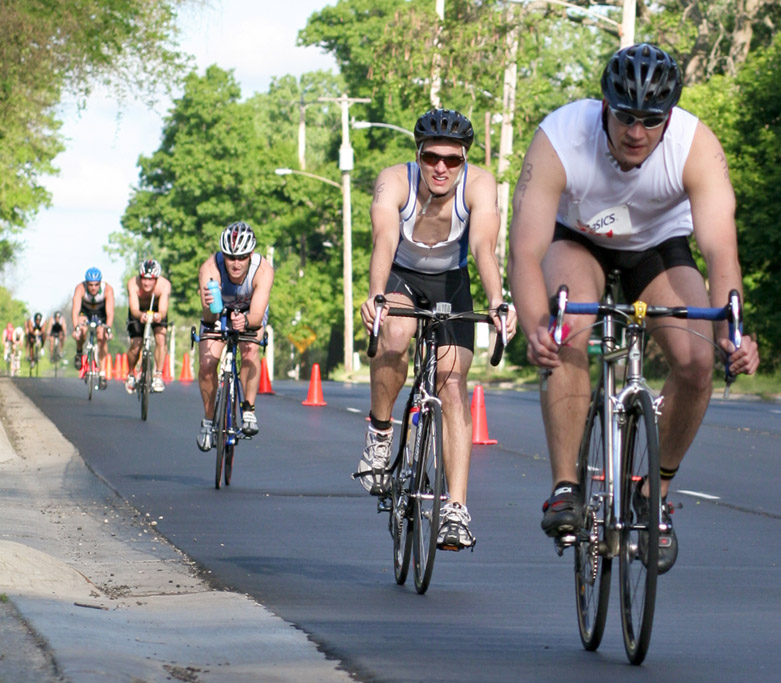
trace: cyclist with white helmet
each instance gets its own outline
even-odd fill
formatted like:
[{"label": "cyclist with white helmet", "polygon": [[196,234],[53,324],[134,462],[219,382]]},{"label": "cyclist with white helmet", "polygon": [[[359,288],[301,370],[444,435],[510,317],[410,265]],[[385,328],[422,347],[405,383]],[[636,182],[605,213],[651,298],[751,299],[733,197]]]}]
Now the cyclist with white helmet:
[{"label": "cyclist with white helmet", "polygon": [[[673,57],[654,45],[640,44],[621,49],[609,59],[601,77],[603,100],[582,100],[561,107],[543,120],[527,152],[514,195],[510,266],[512,293],[528,344],[529,361],[552,372],[540,394],[552,470],[553,492],[543,506],[542,529],[552,538],[578,530],[582,516],[576,460],[590,395],[587,349],[588,334],[574,334],[593,322],[585,316],[567,316],[570,342],[559,349],[548,331],[548,301],[561,283],[567,284],[572,301],[596,301],[601,298],[609,270],[620,269],[622,290],[628,302],[641,300],[650,305],[724,306],[731,288],[742,292],[734,215],[735,199],[722,146],[709,128],[691,114],[676,106],[682,89],[682,74]],[[663,389],[664,405],[659,422],[662,496],[666,497],[672,479],[700,425],[712,392],[713,348],[703,340],[650,318],[647,322],[671,367]],[[730,345],[725,323],[715,327],[719,347],[730,352],[731,372],[754,373],[759,363],[756,343],[746,335],[737,351]],[[660,536],[659,573],[670,570],[677,556],[677,541],[666,504],[662,506],[668,530]],[[708,267],[709,294],[692,256],[688,238],[693,234]],[[648,486],[641,481],[632,494],[637,518],[647,515]],[[713,339],[712,323],[679,319],[676,324]]]},{"label": "cyclist with white helmet", "polygon": [[[208,285],[212,279],[219,284],[224,308],[229,308],[228,323],[232,329],[256,335],[261,340],[267,320],[269,299],[274,276],[273,269],[266,259],[254,251],[257,243],[253,229],[246,222],[235,222],[225,228],[220,237],[220,251],[210,256],[202,265],[199,272],[199,287],[202,305],[201,331],[213,330],[220,315],[209,312],[213,297]],[[203,452],[213,448],[212,423],[215,406],[218,364],[224,342],[210,339],[199,342],[199,366],[198,380],[204,407],[204,416],[197,439],[198,446]],[[261,365],[259,348],[255,343],[239,342],[241,357],[240,375],[245,394],[242,409],[243,419],[242,430],[248,437],[259,432],[254,406],[259,387]]]},{"label": "cyclist with white helmet", "polygon": [[92,267],[87,270],[83,281],[75,287],[72,303],[72,322],[74,329],[72,335],[76,342],[76,355],[74,359],[74,366],[78,371],[82,365],[82,349],[88,335],[87,324],[92,316],[97,316],[100,324],[97,330],[100,388],[106,389],[106,378],[103,364],[108,354],[108,342],[112,337],[112,330],[115,300],[113,286],[103,281],[101,271],[97,268]]},{"label": "cyclist with white helmet", "polygon": [[164,392],[163,369],[166,352],[166,337],[168,322],[167,316],[171,286],[170,281],[161,275],[162,270],[159,261],[152,259],[147,259],[140,264],[138,273],[127,282],[128,306],[127,332],[130,338],[130,345],[127,352],[128,364],[128,374],[125,385],[128,393],[134,394],[136,381],[135,372],[139,358],[144,330],[151,304],[152,316],[152,325],[155,341],[155,370],[152,383],[152,390],[156,392]]},{"label": "cyclist with white helmet", "polygon": [[[451,302],[453,312],[473,310],[466,254],[471,250],[493,314],[503,300],[501,276],[495,252],[499,229],[496,181],[490,172],[468,164],[466,158],[475,136],[470,120],[455,110],[436,109],[423,114],[416,123],[414,133],[417,147],[416,160],[382,169],[376,182],[371,210],[373,248],[371,256],[368,297],[360,309],[365,328],[371,331],[376,314],[383,315],[377,353],[371,363],[371,396],[370,419],[359,470],[380,472],[389,465],[393,432],[391,421],[392,408],[407,377],[409,346],[416,329],[416,320],[397,317],[386,317],[375,309],[374,297],[384,293],[389,305],[411,306],[426,298],[430,305],[445,301]],[[466,381],[474,351],[474,323],[453,323],[440,330],[438,394],[442,401],[445,443],[444,460],[450,498],[441,511],[442,519],[437,541],[439,548],[456,551],[474,546],[466,502],[472,440],[471,414]],[[386,494],[390,476],[377,474],[358,478],[366,490],[375,495]],[[515,319],[512,312],[507,320],[510,337],[514,332]]]}]

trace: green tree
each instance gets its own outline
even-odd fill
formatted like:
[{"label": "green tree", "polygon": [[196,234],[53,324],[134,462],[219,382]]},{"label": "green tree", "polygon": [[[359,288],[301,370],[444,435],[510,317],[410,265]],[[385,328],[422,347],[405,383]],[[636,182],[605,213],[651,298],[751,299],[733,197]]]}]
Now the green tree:
[{"label": "green tree", "polygon": [[40,181],[41,176],[54,173],[53,159],[63,149],[55,108],[66,91],[84,97],[98,84],[111,86],[119,97],[132,93],[150,97],[163,84],[171,84],[184,61],[170,40],[175,35],[175,10],[187,0],[4,0],[0,5],[0,266],[12,259],[15,248],[13,236],[26,226],[40,208],[48,205],[50,197]]}]

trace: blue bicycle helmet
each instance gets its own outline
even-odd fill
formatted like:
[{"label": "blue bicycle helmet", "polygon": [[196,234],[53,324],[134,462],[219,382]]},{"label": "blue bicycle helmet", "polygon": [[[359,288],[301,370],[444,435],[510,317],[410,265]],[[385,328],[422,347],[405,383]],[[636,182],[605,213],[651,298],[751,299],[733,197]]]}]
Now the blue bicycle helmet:
[{"label": "blue bicycle helmet", "polygon": [[102,276],[101,271],[97,268],[93,267],[88,269],[85,274],[85,278],[84,278],[86,282],[98,282],[102,281]]}]

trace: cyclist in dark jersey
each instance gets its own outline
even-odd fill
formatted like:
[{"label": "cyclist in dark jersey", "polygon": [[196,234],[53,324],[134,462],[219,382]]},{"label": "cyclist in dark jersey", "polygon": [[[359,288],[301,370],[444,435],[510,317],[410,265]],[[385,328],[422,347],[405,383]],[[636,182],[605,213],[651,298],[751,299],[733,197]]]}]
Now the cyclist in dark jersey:
[{"label": "cyclist in dark jersey", "polygon": [[50,358],[53,354],[54,348],[54,340],[59,338],[60,344],[60,353],[61,355],[67,330],[65,320],[60,311],[56,311],[49,320],[48,323],[47,335],[50,343]]}]

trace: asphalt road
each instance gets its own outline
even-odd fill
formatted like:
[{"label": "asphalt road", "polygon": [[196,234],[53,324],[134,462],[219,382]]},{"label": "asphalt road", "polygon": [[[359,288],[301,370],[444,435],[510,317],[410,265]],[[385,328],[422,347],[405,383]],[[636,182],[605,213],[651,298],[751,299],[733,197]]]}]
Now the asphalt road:
[{"label": "asphalt road", "polygon": [[214,490],[214,453],[202,454],[194,444],[201,413],[197,386],[174,383],[151,400],[149,421],[141,423],[138,403],[116,382],[88,402],[84,385],[75,379],[17,380],[18,384],[77,448],[91,468],[139,510],[158,520],[158,530],[208,571],[217,583],[249,594],[309,634],[329,656],[339,660],[362,681],[405,681],[612,680],[629,677],[657,681],[766,680],[781,668],[781,620],[781,500],[778,495],[781,406],[770,403],[714,400],[695,444],[674,484],[670,500],[680,506],[674,517],[681,549],[675,569],[660,580],[655,627],[647,662],[638,669],[627,665],[621,640],[617,588],[614,584],[607,631],[597,654],[581,649],[575,616],[571,550],[560,559],[539,528],[540,506],[549,491],[549,474],[536,394],[487,391],[486,398],[489,433],[500,445],[474,447],[469,505],[478,542],[474,553],[438,553],[429,593],[419,597],[411,584],[400,588],[394,582],[386,514],[377,515],[374,502],[350,476],[361,453],[368,401],[368,386],[325,383],[326,408],[303,407],[307,383],[274,382],[275,396],[259,396],[260,435],[238,446],[231,487]]}]

